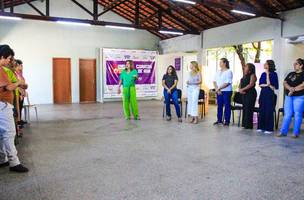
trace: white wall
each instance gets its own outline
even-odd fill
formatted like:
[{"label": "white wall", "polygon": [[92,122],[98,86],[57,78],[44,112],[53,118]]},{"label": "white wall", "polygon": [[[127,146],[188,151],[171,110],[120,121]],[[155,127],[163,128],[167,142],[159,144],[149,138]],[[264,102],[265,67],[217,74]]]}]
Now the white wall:
[{"label": "white wall", "polygon": [[175,58],[181,57],[182,59],[182,63],[181,70],[177,72],[178,77],[179,79],[177,88],[182,89],[183,93],[183,97],[187,96],[186,90],[187,92],[186,82],[188,78],[190,62],[193,61],[197,61],[198,59],[198,54],[196,53],[169,53],[171,54],[167,54],[158,56],[158,60],[157,61],[158,65],[157,72],[158,80],[157,78],[158,90],[158,99],[161,99],[163,96],[162,78],[166,71],[167,67],[170,65],[174,66],[175,62]]},{"label": "white wall", "polygon": [[297,9],[285,12],[282,15],[284,19],[283,26],[283,37],[292,37],[297,36],[304,35],[304,8],[300,8],[298,9]]},{"label": "white wall", "polygon": [[293,67],[293,63],[299,58],[304,58],[304,43],[300,44],[288,44],[285,39],[283,39],[279,42],[281,42],[280,47],[281,45],[281,53],[280,51],[281,58],[278,58],[279,62],[277,62],[278,66],[278,73],[280,82],[280,86],[279,91],[280,97],[278,100],[278,104],[281,108],[283,105],[283,96],[284,92],[282,83],[283,83],[284,78],[286,77],[288,73],[294,70]]},{"label": "white wall", "polygon": [[183,52],[192,51],[199,51],[201,48],[201,36],[199,35],[185,35],[183,36],[177,37],[165,40],[160,41],[159,46],[160,44],[160,49],[162,54],[173,53]]},{"label": "white wall", "polygon": [[[43,104],[53,103],[52,74],[52,57],[67,57],[71,58],[72,63],[72,100],[74,103],[79,102],[79,77],[78,62],[79,58],[99,58],[98,49],[104,47],[138,49],[156,50],[158,45],[159,39],[155,36],[145,31],[140,30],[134,31],[128,31],[114,30],[99,26],[83,27],[62,25],[53,22],[35,21],[31,20],[13,21],[0,20],[0,44],[9,44],[15,50],[16,58],[24,60],[24,74],[29,84],[29,92],[32,103]],[[51,15],[59,14],[60,16],[69,17],[89,18],[86,13],[76,6],[67,6],[73,4],[68,4],[69,0],[51,0]],[[110,12],[102,18],[107,21],[126,22],[126,20]],[[34,13],[28,5],[23,5],[16,8],[16,11],[25,10],[29,13]],[[97,92],[98,100],[100,100],[101,83],[97,81]],[[82,0],[81,2],[88,5],[91,1]],[[43,4],[37,1],[37,5],[43,7]],[[100,74],[100,68],[96,71]]]},{"label": "white wall", "polygon": [[254,41],[258,41],[269,40],[273,39],[276,34],[280,34],[281,30],[280,28],[281,24],[280,20],[276,19],[260,17],[261,18],[257,18],[240,22],[219,27],[206,30],[203,34],[203,48],[205,49],[219,47],[230,46],[238,44],[248,43]]}]

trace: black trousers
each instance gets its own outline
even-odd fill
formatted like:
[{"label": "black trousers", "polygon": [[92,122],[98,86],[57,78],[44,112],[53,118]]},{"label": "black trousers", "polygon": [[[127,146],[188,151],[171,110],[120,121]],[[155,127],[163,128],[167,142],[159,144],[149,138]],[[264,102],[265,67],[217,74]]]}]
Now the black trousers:
[{"label": "black trousers", "polygon": [[247,129],[252,129],[253,127],[253,113],[257,96],[257,93],[255,89],[248,92],[247,93],[242,95],[243,106],[243,110],[242,127],[243,127]]},{"label": "black trousers", "polygon": [[24,103],[24,98],[20,98],[19,101],[19,108],[20,116],[20,120],[22,120],[22,111]]}]

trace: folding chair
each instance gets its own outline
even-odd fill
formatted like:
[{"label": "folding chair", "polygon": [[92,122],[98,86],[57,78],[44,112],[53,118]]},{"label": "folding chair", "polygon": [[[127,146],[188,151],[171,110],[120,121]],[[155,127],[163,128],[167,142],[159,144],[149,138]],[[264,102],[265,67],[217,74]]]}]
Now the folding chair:
[{"label": "folding chair", "polygon": [[23,107],[24,109],[24,113],[25,121],[29,121],[27,122],[30,123],[30,110],[32,107],[35,111],[36,119],[37,122],[38,120],[38,115],[37,106],[35,104],[31,104],[30,102],[28,92],[26,95],[27,105],[26,103]]}]

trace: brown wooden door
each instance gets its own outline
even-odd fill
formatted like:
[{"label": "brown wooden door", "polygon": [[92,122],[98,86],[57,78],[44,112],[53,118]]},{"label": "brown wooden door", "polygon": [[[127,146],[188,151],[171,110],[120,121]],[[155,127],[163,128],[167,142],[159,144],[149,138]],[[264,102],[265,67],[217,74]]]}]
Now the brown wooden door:
[{"label": "brown wooden door", "polygon": [[69,58],[53,58],[53,99],[55,104],[66,104],[71,103],[71,59]]},{"label": "brown wooden door", "polygon": [[80,95],[80,102],[83,103],[89,103],[96,102],[96,59],[80,59],[79,62],[79,75]]}]

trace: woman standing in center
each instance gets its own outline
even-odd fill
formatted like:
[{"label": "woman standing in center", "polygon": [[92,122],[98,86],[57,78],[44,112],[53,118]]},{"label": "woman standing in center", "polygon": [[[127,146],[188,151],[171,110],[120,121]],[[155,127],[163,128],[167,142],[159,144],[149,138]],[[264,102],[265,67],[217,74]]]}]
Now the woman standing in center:
[{"label": "woman standing in center", "polygon": [[255,86],[257,79],[255,72],[255,68],[254,64],[250,63],[248,63],[244,68],[244,75],[242,79],[241,80],[239,92],[242,94],[243,109],[242,126],[245,129],[252,129],[253,127],[253,113],[256,100],[257,96],[257,92],[256,91]]},{"label": "woman standing in center", "polygon": [[200,87],[201,82],[202,84],[202,80],[198,64],[196,61],[192,61],[190,64],[190,68],[191,70],[188,81],[187,82],[187,88],[188,104],[187,111],[188,109],[189,122],[192,123],[197,124],[198,122],[198,102]]},{"label": "woman standing in center", "polygon": [[120,77],[118,92],[120,95],[121,91],[121,85],[123,85],[123,95],[122,93],[123,99],[123,105],[125,118],[128,120],[130,119],[130,106],[131,104],[131,109],[135,120],[139,120],[138,109],[137,101],[136,96],[136,91],[135,82],[138,78],[138,73],[136,69],[134,69],[134,62],[131,60],[127,60],[126,63],[126,68],[121,72]]},{"label": "woman standing in center", "polygon": [[276,72],[275,64],[273,60],[267,60],[265,64],[264,65],[265,72],[263,72],[261,76],[259,81],[259,85],[261,89],[259,100],[259,105],[258,126],[258,132],[263,132],[266,134],[270,134],[273,132],[274,128],[274,112],[276,101],[276,96],[274,92],[278,87],[278,77]]}]

